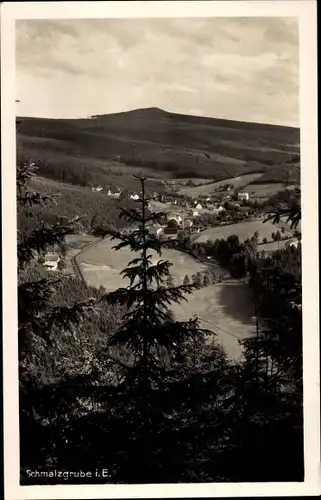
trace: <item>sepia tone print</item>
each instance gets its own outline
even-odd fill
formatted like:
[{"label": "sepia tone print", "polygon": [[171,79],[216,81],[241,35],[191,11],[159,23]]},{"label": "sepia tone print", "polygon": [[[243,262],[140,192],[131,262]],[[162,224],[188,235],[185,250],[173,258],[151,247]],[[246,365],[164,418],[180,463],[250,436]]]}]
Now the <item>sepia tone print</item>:
[{"label": "sepia tone print", "polygon": [[299,39],[298,20],[290,17],[16,20],[17,209],[19,282],[18,287],[20,414],[20,485],[285,482],[304,481],[302,371],[301,189],[300,182]]}]

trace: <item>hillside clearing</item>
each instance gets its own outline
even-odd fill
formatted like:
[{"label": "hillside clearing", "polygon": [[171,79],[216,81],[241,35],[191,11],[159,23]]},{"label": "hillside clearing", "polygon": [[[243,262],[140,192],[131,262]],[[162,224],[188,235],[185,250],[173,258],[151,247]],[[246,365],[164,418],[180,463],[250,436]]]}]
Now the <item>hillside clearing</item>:
[{"label": "hillside clearing", "polygon": [[231,184],[235,188],[240,188],[247,185],[254,180],[257,179],[263,175],[263,173],[254,173],[252,174],[246,174],[233,178],[229,178],[213,183],[200,186],[185,188],[181,189],[178,194],[180,194],[192,197],[197,196],[214,194],[215,190],[226,184]]},{"label": "hillside clearing", "polygon": [[246,186],[246,189],[250,196],[260,198],[267,198],[275,194],[275,193],[284,189],[287,187],[286,184],[280,183],[263,183],[261,184],[250,184]]},{"label": "hillside clearing", "polygon": [[[262,220],[260,221],[250,221],[233,224],[214,227],[205,230],[201,232],[196,241],[199,242],[205,242],[209,240],[215,241],[217,239],[226,239],[232,235],[237,235],[241,241],[252,237],[256,231],[259,233],[259,241],[262,241],[263,238],[271,239],[271,234],[277,231],[277,227],[269,221],[264,224]],[[293,232],[288,227],[285,234],[292,236]]]},{"label": "hillside clearing", "polygon": [[[120,271],[126,267],[129,261],[134,258],[133,253],[127,248],[123,248],[116,252],[113,248],[118,242],[110,239],[106,239],[99,242],[93,247],[83,252],[78,260],[80,266],[86,280],[89,284],[98,287],[102,284],[108,291],[112,291],[120,287],[127,286],[128,282],[120,276]],[[186,274],[190,277],[198,272],[205,271],[207,267],[200,263],[185,253],[172,249],[165,249],[160,257],[155,253],[152,254],[153,262],[160,260],[169,260],[173,265],[171,272],[174,280],[177,284],[181,284]]]}]

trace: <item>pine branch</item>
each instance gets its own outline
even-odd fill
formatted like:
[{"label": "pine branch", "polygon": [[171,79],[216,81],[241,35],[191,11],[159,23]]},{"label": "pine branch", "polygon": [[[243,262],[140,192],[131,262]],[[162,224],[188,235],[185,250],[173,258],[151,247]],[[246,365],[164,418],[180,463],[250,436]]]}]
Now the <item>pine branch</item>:
[{"label": "pine branch", "polygon": [[[159,286],[163,283],[166,278],[170,275],[170,268],[172,265],[172,263],[165,261],[160,261],[155,265],[150,265],[146,270],[146,276],[148,284],[152,284],[154,282]],[[122,270],[120,274],[125,278],[128,278],[130,282],[129,287],[133,286],[135,280],[142,280],[144,272],[141,265],[142,263],[142,259],[134,259],[134,261],[137,261],[138,265],[134,266],[133,261],[129,263],[129,267]],[[149,263],[151,258],[149,254],[148,259]]]}]

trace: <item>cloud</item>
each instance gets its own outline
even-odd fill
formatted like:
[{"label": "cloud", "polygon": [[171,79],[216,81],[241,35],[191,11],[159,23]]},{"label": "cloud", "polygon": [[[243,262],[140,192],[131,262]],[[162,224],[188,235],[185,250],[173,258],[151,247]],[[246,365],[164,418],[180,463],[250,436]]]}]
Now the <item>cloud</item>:
[{"label": "cloud", "polygon": [[176,112],[189,113],[193,108],[201,115],[252,121],[259,117],[262,122],[298,125],[298,97],[299,75],[298,48],[298,27],[295,19],[263,18],[224,18],[196,19],[129,19],[67,20],[48,21],[42,20],[18,21],[16,31],[17,98],[21,100],[19,114],[38,116],[71,117],[122,111],[142,107],[155,106]]}]

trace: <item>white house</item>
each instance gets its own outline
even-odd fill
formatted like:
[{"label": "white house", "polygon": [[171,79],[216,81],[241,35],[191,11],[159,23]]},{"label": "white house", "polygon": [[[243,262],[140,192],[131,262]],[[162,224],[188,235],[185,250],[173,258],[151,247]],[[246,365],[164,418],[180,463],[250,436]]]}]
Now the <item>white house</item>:
[{"label": "white house", "polygon": [[238,200],[244,201],[242,200],[248,201],[249,199],[249,193],[247,192],[239,192],[238,195]]},{"label": "white house", "polygon": [[193,210],[192,213],[193,217],[195,217],[199,216],[199,211],[197,210]]},{"label": "white house", "polygon": [[52,271],[56,271],[58,267],[58,262],[59,264],[60,259],[59,255],[55,254],[46,254],[44,258],[44,262],[43,264],[48,270]]},{"label": "white house", "polygon": [[293,247],[297,248],[299,244],[299,240],[291,240],[286,243],[286,247]]},{"label": "white house", "polygon": [[128,197],[131,199],[135,201],[137,201],[139,199],[139,195],[136,193],[132,194]]},{"label": "white house", "polygon": [[213,208],[213,212],[216,214],[218,214],[225,210],[222,206],[218,206],[220,207],[215,207]]},{"label": "white house", "polygon": [[195,208],[197,210],[202,210],[202,205],[199,203],[198,203]]},{"label": "white house", "polygon": [[92,191],[95,192],[99,192],[103,190],[103,187],[99,185],[100,186],[92,187]]},{"label": "white house", "polygon": [[118,190],[115,192],[114,193],[109,189],[107,193],[108,196],[112,196],[114,198],[118,198],[121,196],[121,192],[122,191]]}]

